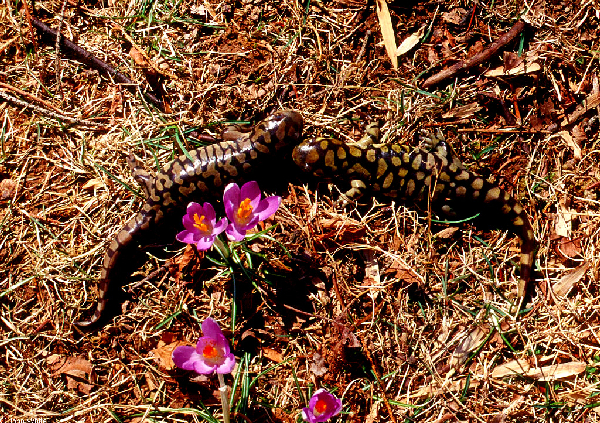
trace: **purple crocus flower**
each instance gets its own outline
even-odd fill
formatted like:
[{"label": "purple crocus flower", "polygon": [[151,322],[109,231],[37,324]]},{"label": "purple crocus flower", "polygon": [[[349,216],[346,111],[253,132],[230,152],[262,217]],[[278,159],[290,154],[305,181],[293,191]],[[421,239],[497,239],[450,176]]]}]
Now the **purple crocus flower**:
[{"label": "purple crocus flower", "polygon": [[187,213],[183,217],[183,224],[186,229],[176,235],[176,240],[190,244],[195,244],[198,250],[208,250],[213,244],[216,236],[224,231],[227,226],[227,219],[223,218],[217,222],[215,210],[210,203],[199,204],[194,202],[189,202],[187,209]]},{"label": "purple crocus flower", "polygon": [[257,181],[251,181],[244,184],[240,189],[238,185],[234,183],[230,183],[225,189],[224,194],[224,206],[226,214],[230,222],[226,230],[226,234],[231,240],[240,241],[244,239],[247,231],[255,227],[259,222],[264,220],[273,215],[279,207],[282,198],[278,196],[272,196],[261,200],[261,193]]},{"label": "purple crocus flower", "polygon": [[212,318],[207,318],[202,324],[203,337],[200,337],[195,348],[191,346],[180,346],[174,349],[172,355],[173,361],[177,367],[187,370],[193,370],[200,374],[211,374],[215,372],[219,374],[224,374],[231,373],[235,365],[235,357],[230,351],[230,347],[218,324]]},{"label": "purple crocus flower", "polygon": [[342,408],[342,401],[330,393],[325,389],[321,388],[315,392],[311,398],[308,407],[302,409],[302,416],[304,420],[310,423],[314,423],[325,422],[335,415],[339,414]]}]

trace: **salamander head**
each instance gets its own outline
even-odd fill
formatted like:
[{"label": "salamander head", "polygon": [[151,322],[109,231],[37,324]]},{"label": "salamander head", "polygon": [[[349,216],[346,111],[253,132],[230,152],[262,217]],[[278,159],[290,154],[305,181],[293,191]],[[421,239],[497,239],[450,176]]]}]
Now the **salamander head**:
[{"label": "salamander head", "polygon": [[[341,174],[346,173],[352,160],[349,161],[349,147],[342,141],[335,139],[316,138],[311,140],[306,141],[294,148],[292,155],[294,161],[297,166],[306,173],[310,173],[317,177],[321,178],[330,179]],[[360,149],[356,148],[354,149],[360,152]]]},{"label": "salamander head", "polygon": [[286,110],[274,113],[255,126],[250,137],[254,144],[263,145],[271,151],[277,151],[289,145],[296,145],[302,137],[303,121],[301,114],[294,111]]}]

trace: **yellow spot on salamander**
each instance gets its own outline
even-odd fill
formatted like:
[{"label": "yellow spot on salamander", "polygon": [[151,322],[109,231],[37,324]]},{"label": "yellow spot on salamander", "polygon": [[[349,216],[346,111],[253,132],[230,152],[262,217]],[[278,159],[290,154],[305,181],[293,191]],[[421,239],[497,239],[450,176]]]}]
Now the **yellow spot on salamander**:
[{"label": "yellow spot on salamander", "polygon": [[460,181],[464,180],[468,180],[469,178],[469,174],[467,171],[463,170],[461,173],[455,176],[455,180]]},{"label": "yellow spot on salamander", "polygon": [[475,190],[481,190],[483,187],[483,179],[481,178],[477,178],[471,183],[471,187]]},{"label": "yellow spot on salamander", "polygon": [[416,155],[413,160],[411,164],[411,167],[415,170],[416,170],[420,169],[422,161],[422,156],[420,155]]},{"label": "yellow spot on salamander", "polygon": [[386,171],[388,167],[387,161],[385,159],[381,158],[380,158],[378,162],[377,173],[377,178],[381,178],[384,174]]},{"label": "yellow spot on salamander", "polygon": [[307,164],[311,164],[316,163],[319,159],[320,157],[318,151],[313,148],[314,149],[310,149],[305,159]]},{"label": "yellow spot on salamander", "polygon": [[513,210],[515,213],[516,214],[521,214],[522,210],[523,212],[523,207],[519,204],[518,203],[513,206]]},{"label": "yellow spot on salamander", "polygon": [[337,155],[338,159],[343,160],[346,158],[346,153],[345,149],[341,146],[339,146],[337,151]]},{"label": "yellow spot on salamander", "polygon": [[325,154],[325,166],[331,168],[335,168],[335,154],[333,150],[327,150]]},{"label": "yellow spot on salamander", "polygon": [[394,175],[392,173],[388,173],[383,183],[383,188],[386,189],[390,187],[394,179]]},{"label": "yellow spot on salamander", "polygon": [[486,200],[483,201],[487,203],[498,199],[501,193],[501,191],[499,187],[494,187],[487,191],[485,199]]},{"label": "yellow spot on salamander", "polygon": [[366,153],[366,159],[370,162],[372,163],[375,162],[376,158],[375,150],[373,149],[368,149]]},{"label": "yellow spot on salamander", "polygon": [[407,191],[407,196],[412,196],[416,187],[415,182],[413,179],[411,179],[407,181],[407,186],[406,193]]},{"label": "yellow spot on salamander", "polygon": [[356,147],[352,146],[349,147],[349,152],[352,156],[357,157],[361,157],[362,153],[362,150]]}]

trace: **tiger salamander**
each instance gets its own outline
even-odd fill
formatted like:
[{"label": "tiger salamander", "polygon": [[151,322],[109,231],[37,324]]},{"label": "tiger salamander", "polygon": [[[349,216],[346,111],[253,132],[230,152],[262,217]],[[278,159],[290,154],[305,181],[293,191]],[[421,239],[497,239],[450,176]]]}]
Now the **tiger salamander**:
[{"label": "tiger salamander", "polygon": [[522,205],[506,191],[465,168],[441,135],[433,136],[427,140],[429,144],[427,149],[411,148],[406,146],[375,144],[378,139],[378,131],[371,130],[369,136],[357,143],[347,144],[340,140],[329,138],[318,138],[306,141],[294,148],[293,160],[302,169],[320,179],[328,180],[338,184],[346,182],[349,188],[345,195],[351,198],[356,198],[364,194],[371,195],[383,200],[396,200],[401,203],[415,203],[426,208],[429,200],[433,211],[452,219],[472,216],[480,212],[480,219],[511,231],[519,237],[521,249],[520,262],[520,276],[517,295],[520,309],[531,277],[536,243],[532,228]]},{"label": "tiger salamander", "polygon": [[225,141],[189,151],[190,157],[182,155],[168,164],[157,175],[152,175],[139,166],[135,160],[129,158],[129,163],[136,181],[142,186],[146,199],[140,211],[119,231],[106,250],[98,284],[98,302],[92,318],[76,322],[77,326],[84,328],[94,326],[99,322],[104,313],[113,291],[117,288],[116,279],[122,276],[120,268],[124,267],[138,248],[151,242],[158,226],[168,217],[177,218],[180,222],[189,201],[208,201],[222,198],[224,187],[231,182],[243,183],[272,168],[273,158],[278,152],[299,143],[303,125],[302,117],[298,113],[291,111],[281,111],[270,116],[255,126],[250,133],[230,141]]}]

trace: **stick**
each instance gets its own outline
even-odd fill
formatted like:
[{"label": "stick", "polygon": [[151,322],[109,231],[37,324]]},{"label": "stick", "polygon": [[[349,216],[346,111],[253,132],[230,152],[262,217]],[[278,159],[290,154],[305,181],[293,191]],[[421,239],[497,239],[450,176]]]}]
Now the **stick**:
[{"label": "stick", "polygon": [[[122,85],[135,95],[139,85],[103,61],[97,58],[91,53],[62,36],[60,38],[60,46],[68,53],[81,62],[93,68],[110,76],[116,82]],[[52,29],[37,19],[32,17],[31,20],[32,25],[37,29],[43,41],[51,46],[57,40],[58,32]],[[157,97],[150,93],[146,92],[142,95],[160,110],[164,111],[164,105]]]},{"label": "stick", "polygon": [[461,61],[450,67],[429,78],[423,83],[422,87],[426,89],[439,83],[445,80],[453,77],[463,72],[488,60],[502,48],[512,41],[525,29],[526,25],[525,21],[519,20],[513,26],[510,30],[501,36],[488,47],[488,48],[465,61]]}]

